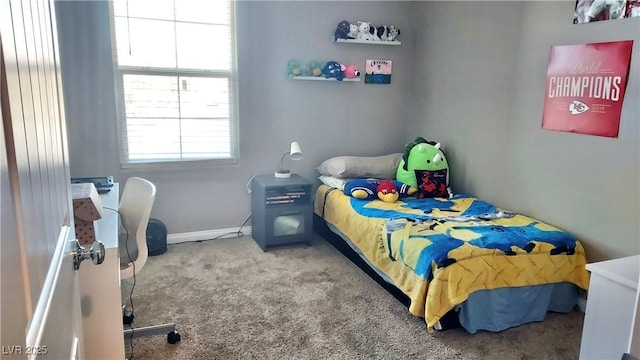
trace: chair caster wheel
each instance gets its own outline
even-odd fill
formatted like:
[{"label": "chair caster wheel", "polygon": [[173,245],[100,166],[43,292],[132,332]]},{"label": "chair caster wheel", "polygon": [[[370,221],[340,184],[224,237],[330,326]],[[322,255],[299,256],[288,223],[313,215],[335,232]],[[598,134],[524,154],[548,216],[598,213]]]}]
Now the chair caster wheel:
[{"label": "chair caster wheel", "polygon": [[168,333],[167,336],[167,340],[169,344],[174,344],[180,341],[181,339],[181,337],[179,333],[175,330],[173,331]]},{"label": "chair caster wheel", "polygon": [[133,313],[127,312],[126,311],[123,315],[123,324],[128,325],[132,323],[133,323],[134,317]]}]

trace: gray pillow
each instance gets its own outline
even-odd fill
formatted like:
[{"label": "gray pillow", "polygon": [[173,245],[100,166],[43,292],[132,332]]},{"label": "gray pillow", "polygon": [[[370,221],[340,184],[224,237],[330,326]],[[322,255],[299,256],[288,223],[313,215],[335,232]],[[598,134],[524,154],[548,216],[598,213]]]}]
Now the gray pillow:
[{"label": "gray pillow", "polygon": [[328,159],[323,162],[316,168],[322,175],[331,176],[338,178],[365,178],[388,179],[395,179],[398,166],[402,158],[403,153],[396,153],[387,155],[374,157],[344,156],[339,156]]}]

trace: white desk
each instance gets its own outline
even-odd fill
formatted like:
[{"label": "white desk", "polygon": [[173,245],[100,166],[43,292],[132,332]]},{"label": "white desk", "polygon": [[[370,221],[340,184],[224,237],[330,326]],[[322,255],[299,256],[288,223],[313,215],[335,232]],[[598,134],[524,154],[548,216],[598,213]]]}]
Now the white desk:
[{"label": "white desk", "polygon": [[591,359],[621,359],[623,354],[629,351],[629,344],[633,340],[632,335],[635,311],[638,304],[638,287],[640,272],[640,256],[637,255],[623,258],[587,264],[586,268],[591,274],[580,352],[580,359],[586,360]]},{"label": "white desk", "polygon": [[122,306],[120,286],[120,270],[118,244],[119,213],[108,208],[117,210],[119,202],[119,188],[117,182],[109,192],[100,195],[103,207],[102,218],[96,222],[96,238],[105,245],[105,258],[103,264],[95,265],[89,262],[85,262],[80,265],[84,268],[79,272],[85,356],[86,359],[103,359],[116,360],[125,358],[122,317]]}]

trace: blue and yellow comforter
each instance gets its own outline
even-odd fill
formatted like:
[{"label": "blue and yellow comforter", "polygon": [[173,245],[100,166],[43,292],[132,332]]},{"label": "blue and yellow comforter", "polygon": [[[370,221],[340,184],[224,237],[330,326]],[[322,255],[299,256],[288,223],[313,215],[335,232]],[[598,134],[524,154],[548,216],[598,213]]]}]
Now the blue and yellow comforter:
[{"label": "blue and yellow comforter", "polygon": [[425,199],[408,198],[392,203],[385,203],[379,200],[360,200],[345,195],[339,191],[330,191],[329,186],[321,185],[316,196],[315,211],[352,241],[376,267],[390,277],[411,300],[410,311],[413,315],[424,317],[430,330],[450,310],[467,299],[470,294],[479,290],[567,282],[571,282],[584,289],[588,287],[589,275],[585,268],[586,261],[583,247],[571,234],[532,218],[503,210],[473,197],[458,195],[450,199],[439,198]]}]

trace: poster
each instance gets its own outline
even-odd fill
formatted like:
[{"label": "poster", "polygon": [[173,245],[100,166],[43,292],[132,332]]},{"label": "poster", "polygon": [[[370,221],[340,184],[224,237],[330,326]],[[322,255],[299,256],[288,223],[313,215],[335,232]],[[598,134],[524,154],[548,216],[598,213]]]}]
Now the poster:
[{"label": "poster", "polygon": [[614,20],[635,17],[640,17],[640,0],[576,0],[573,23],[576,24],[607,20]]},{"label": "poster", "polygon": [[633,40],[570,45],[552,46],[550,55],[546,81],[542,128],[546,129],[609,137],[618,137],[620,118],[628,75]]},{"label": "poster", "polygon": [[392,60],[366,60],[365,67],[365,84],[390,84],[391,80],[392,66]]}]

